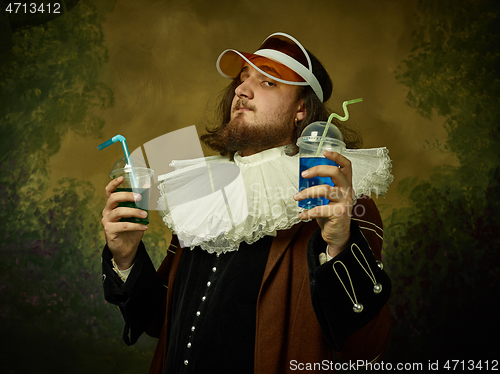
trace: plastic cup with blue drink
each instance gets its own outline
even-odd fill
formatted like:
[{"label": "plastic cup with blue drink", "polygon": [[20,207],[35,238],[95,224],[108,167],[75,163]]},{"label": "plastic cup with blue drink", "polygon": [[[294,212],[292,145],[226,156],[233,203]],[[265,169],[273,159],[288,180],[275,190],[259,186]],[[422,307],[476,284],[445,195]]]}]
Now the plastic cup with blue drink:
[{"label": "plastic cup with blue drink", "polygon": [[[334,184],[330,177],[322,177],[318,176],[310,178],[302,178],[302,172],[318,165],[329,165],[339,167],[334,161],[330,160],[324,156],[324,151],[336,152],[342,154],[346,147],[341,131],[337,127],[331,123],[332,119],[336,118],[341,121],[347,121],[349,117],[347,105],[362,101],[362,98],[343,102],[343,108],[345,115],[342,117],[335,113],[331,114],[326,123],[320,121],[312,123],[305,128],[297,142],[299,149],[299,162],[300,166],[299,175],[299,192],[308,188],[319,185],[329,185],[333,187]],[[319,206],[328,204],[329,200],[324,197],[312,197],[298,202],[299,207],[309,209]]]},{"label": "plastic cup with blue drink", "polygon": [[[343,141],[343,137],[339,129],[331,123],[325,122],[314,122],[305,128],[297,142],[299,149],[299,163],[300,167],[299,174],[299,191],[318,185],[326,185],[335,186],[330,177],[324,177],[318,176],[310,178],[302,178],[302,172],[315,166],[322,165],[329,165],[338,167],[338,164],[324,156],[323,152],[328,151],[342,153],[345,148],[345,144]],[[329,200],[323,197],[313,197],[298,202],[300,208],[310,209],[322,205],[328,204]]]}]

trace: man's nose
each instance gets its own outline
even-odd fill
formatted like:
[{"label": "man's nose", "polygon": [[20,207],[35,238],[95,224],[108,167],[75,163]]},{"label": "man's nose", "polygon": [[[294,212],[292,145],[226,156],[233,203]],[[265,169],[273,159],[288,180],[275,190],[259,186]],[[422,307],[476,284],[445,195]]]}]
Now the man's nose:
[{"label": "man's nose", "polygon": [[252,99],[253,97],[253,89],[252,85],[251,80],[252,79],[248,78],[246,80],[242,82],[236,87],[235,92],[235,93],[238,97],[243,98]]}]

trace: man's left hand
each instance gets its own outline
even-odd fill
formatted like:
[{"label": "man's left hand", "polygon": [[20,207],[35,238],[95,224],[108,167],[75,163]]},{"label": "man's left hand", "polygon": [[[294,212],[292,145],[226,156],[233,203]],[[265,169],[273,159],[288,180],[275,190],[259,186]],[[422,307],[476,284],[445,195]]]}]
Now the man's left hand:
[{"label": "man's left hand", "polygon": [[328,165],[323,165],[315,166],[301,173],[303,178],[310,178],[318,176],[323,177],[330,177],[335,186],[325,185],[320,185],[307,188],[296,194],[293,198],[297,201],[303,200],[309,198],[326,197],[329,201],[328,205],[317,206],[301,213],[298,217],[305,220],[315,218],[317,221],[322,231],[322,237],[328,245],[328,252],[331,257],[334,257],[342,251],[346,246],[350,237],[350,224],[352,213],[354,197],[354,192],[352,186],[352,172],[351,163],[348,159],[336,152],[332,152],[324,151],[325,157],[335,162],[339,167]]}]

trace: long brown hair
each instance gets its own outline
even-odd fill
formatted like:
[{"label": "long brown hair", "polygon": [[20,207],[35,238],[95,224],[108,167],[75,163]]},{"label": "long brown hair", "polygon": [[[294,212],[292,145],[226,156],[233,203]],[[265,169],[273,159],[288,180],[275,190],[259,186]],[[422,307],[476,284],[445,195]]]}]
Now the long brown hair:
[{"label": "long brown hair", "polygon": [[239,77],[232,80],[230,84],[221,92],[218,102],[213,110],[213,119],[214,125],[207,124],[206,128],[207,134],[200,135],[200,140],[206,144],[210,148],[218,152],[223,156],[230,155],[232,160],[235,152],[231,152],[226,148],[224,140],[221,135],[222,131],[229,122],[231,118],[231,108],[233,99],[235,94],[235,90],[241,82]]}]

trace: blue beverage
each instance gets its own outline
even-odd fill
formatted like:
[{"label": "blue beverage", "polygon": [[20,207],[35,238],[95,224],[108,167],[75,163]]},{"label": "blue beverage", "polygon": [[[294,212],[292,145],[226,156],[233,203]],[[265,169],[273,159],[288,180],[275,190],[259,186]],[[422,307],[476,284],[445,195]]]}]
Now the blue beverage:
[{"label": "blue beverage", "polygon": [[[324,157],[301,157],[299,160],[300,169],[299,174],[299,192],[307,188],[314,186],[328,184],[326,185],[335,186],[330,177],[321,177],[317,176],[312,178],[304,178],[301,176],[302,172],[315,166],[320,165],[330,165],[338,167],[339,166],[335,162]],[[330,201],[326,198],[322,197],[316,197],[303,200],[298,202],[298,206],[302,208],[309,209],[322,205],[327,205]]]}]

